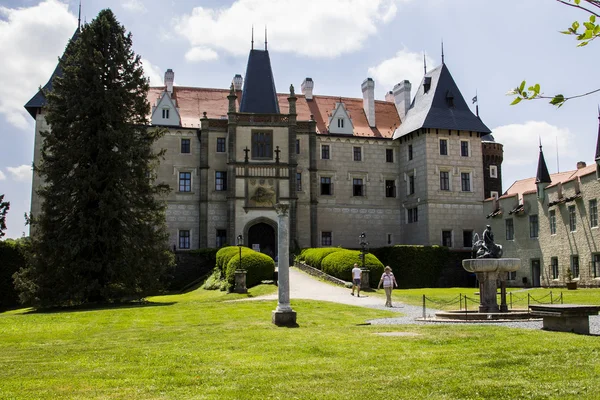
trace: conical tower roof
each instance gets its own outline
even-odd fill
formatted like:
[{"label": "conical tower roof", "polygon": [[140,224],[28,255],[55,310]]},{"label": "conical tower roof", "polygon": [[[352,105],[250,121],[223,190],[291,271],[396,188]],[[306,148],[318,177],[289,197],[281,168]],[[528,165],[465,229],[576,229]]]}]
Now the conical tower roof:
[{"label": "conical tower roof", "polygon": [[240,108],[240,112],[275,114],[280,113],[278,102],[270,60],[269,54],[267,50],[258,50],[252,49],[249,56],[244,83]]},{"label": "conical tower roof", "polygon": [[[47,83],[26,103],[24,107],[30,114],[34,119],[38,109],[42,107],[46,104],[46,98],[44,92],[52,91],[52,85],[54,77],[62,77],[63,72],[59,62]],[[78,37],[80,32],[79,26],[69,41],[75,41]],[[60,59],[62,60],[64,57],[64,52]]]},{"label": "conical tower roof", "polygon": [[539,147],[540,148],[536,178],[536,184],[539,183],[551,183],[551,179],[550,176],[545,160],[542,149],[542,148],[541,144]]}]

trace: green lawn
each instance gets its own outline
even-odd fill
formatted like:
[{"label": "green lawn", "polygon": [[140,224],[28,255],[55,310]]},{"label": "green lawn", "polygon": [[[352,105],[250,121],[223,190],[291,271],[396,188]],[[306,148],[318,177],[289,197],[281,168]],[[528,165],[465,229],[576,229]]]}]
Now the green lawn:
[{"label": "green lawn", "polygon": [[[394,315],[390,312],[313,301],[293,301],[292,305],[298,313],[299,328],[278,328],[271,324],[271,311],[277,306],[275,301],[228,302],[245,296],[213,291],[197,290],[187,294],[152,298],[148,305],[33,314],[23,309],[0,314],[0,399],[164,399],[422,399],[589,399],[600,398],[600,338],[573,334],[477,325],[434,325],[372,326],[362,325],[366,320]],[[251,290],[251,296],[272,292],[273,286],[261,286]],[[406,336],[379,336],[380,332],[403,332]],[[410,291],[399,290],[393,294],[398,300]]]}]

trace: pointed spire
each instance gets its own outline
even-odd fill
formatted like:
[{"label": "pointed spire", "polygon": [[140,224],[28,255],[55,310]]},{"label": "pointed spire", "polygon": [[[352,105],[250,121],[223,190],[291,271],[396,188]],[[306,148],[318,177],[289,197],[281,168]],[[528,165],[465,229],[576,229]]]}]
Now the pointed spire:
[{"label": "pointed spire", "polygon": [[596,150],[595,159],[597,162],[600,161],[600,104],[598,107],[598,111],[599,127],[598,132],[597,145]]},{"label": "pointed spire", "polygon": [[78,22],[78,26],[77,30],[80,30],[81,24],[81,0],[80,0],[79,5]]},{"label": "pointed spire", "polygon": [[265,24],[265,51],[267,51],[267,27]]},{"label": "pointed spire", "polygon": [[423,56],[424,70],[424,75],[428,74],[427,73],[426,58],[425,52],[423,52]]},{"label": "pointed spire", "polygon": [[444,64],[444,50],[443,41],[442,39],[441,46],[441,54],[442,64]]},{"label": "pointed spire", "polygon": [[541,141],[540,137],[539,148],[540,149],[539,154],[538,165],[536,179],[536,184],[541,183],[551,183],[551,179],[548,170],[543,153]]},{"label": "pointed spire", "polygon": [[253,50],[254,42],[254,28],[252,24],[251,42],[251,50]]}]

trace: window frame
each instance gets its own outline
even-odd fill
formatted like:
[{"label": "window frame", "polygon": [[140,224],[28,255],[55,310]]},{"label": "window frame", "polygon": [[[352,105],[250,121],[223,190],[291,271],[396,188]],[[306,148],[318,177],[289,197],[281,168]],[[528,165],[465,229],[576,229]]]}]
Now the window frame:
[{"label": "window frame", "polygon": [[333,235],[332,231],[322,231],[321,234],[321,246],[333,246]]},{"label": "window frame", "polygon": [[491,178],[498,178],[498,167],[495,165],[490,165],[489,170],[490,179]]},{"label": "window frame", "polygon": [[251,130],[251,158],[254,160],[273,160],[273,152],[274,148],[273,143],[273,130]]},{"label": "window frame", "polygon": [[[178,249],[183,250],[187,250],[191,249],[191,230],[187,229],[182,229],[178,230]],[[184,234],[187,232],[187,235]]]},{"label": "window frame", "polygon": [[590,199],[588,203],[589,208],[589,212],[590,218],[589,216],[590,222],[590,227],[593,228],[597,228],[598,226],[598,213],[597,200],[595,199]]},{"label": "window frame", "polygon": [[227,191],[227,184],[228,186],[227,177],[227,171],[215,171],[215,191]]},{"label": "window frame", "polygon": [[[191,193],[192,191],[192,172],[190,171],[179,171],[178,180],[178,188],[179,193]],[[186,185],[186,182],[190,183]],[[182,179],[182,175],[184,176]],[[182,187],[182,183],[183,181],[183,185]],[[181,189],[183,188],[184,190]]]},{"label": "window frame", "polygon": [[593,253],[592,256],[592,278],[596,278],[600,277],[600,253]]},{"label": "window frame", "polygon": [[[329,144],[321,144],[321,159],[324,160],[330,160],[331,158],[331,145]],[[326,154],[326,158],[325,156]]]},{"label": "window frame", "polygon": [[416,207],[407,208],[407,224],[417,223],[418,221],[418,206],[414,206]]},{"label": "window frame", "polygon": [[[449,140],[446,138],[439,138],[438,145],[439,151],[439,155],[444,156],[448,156],[449,151]],[[444,143],[444,146],[442,146],[442,143]]]},{"label": "window frame", "polygon": [[168,107],[163,107],[162,110],[162,119],[169,119],[170,117],[170,108]]},{"label": "window frame", "polygon": [[386,162],[389,163],[393,163],[394,161],[394,149],[385,149],[386,153]]},{"label": "window frame", "polygon": [[528,236],[532,239],[538,239],[539,237],[539,218],[537,214],[535,214],[529,216],[529,232],[530,236]]},{"label": "window frame", "polygon": [[362,150],[362,146],[353,146],[353,161],[358,162],[362,162],[363,160]]},{"label": "window frame", "polygon": [[575,205],[572,205],[568,206],[569,226],[569,231],[572,232],[576,232],[577,230],[577,222],[576,207]]},{"label": "window frame", "polygon": [[[442,230],[441,235],[441,245],[445,247],[452,248],[452,241],[453,243],[452,236],[452,230]],[[446,242],[446,239],[448,239],[448,242]],[[449,245],[445,244],[448,243],[449,243]],[[449,235],[444,235],[447,234]]]},{"label": "window frame", "polygon": [[[439,172],[440,186],[439,186],[441,191],[450,191],[450,182],[451,180],[450,175],[450,171],[446,170],[440,170]],[[443,179],[442,174],[445,174],[445,179]],[[446,185],[444,186],[443,184],[445,181]]]},{"label": "window frame", "polygon": [[556,212],[553,208],[553,210],[549,210],[549,225],[550,235],[556,235]]},{"label": "window frame", "polygon": [[296,191],[298,192],[302,192],[302,172],[296,172]]},{"label": "window frame", "polygon": [[181,138],[180,143],[180,153],[183,154],[191,154],[191,139],[189,138]]},{"label": "window frame", "polygon": [[[215,244],[216,248],[220,248],[226,246],[227,244],[227,230],[225,229],[216,229],[215,238]],[[224,233],[221,236],[220,233]]]},{"label": "window frame", "polygon": [[[332,196],[333,194],[333,181],[331,176],[321,176],[319,180],[320,185],[320,189],[319,192],[321,196]],[[327,187],[327,192],[329,193],[324,193],[324,188]],[[328,182],[324,182],[325,179]],[[328,186],[323,186],[326,185]]]},{"label": "window frame", "polygon": [[363,178],[352,178],[352,196],[355,197],[364,197],[366,193],[365,187],[364,180]]},{"label": "window frame", "polygon": [[[464,229],[463,232],[463,247],[466,248],[472,248],[473,244],[473,230],[468,229]],[[469,234],[469,238],[468,242],[466,241],[465,241],[467,232]]]},{"label": "window frame", "polygon": [[[385,189],[385,197],[388,198],[396,198],[396,181],[394,180],[386,180],[384,181]],[[389,184],[391,181],[391,187]]]},{"label": "window frame", "polygon": [[551,275],[553,280],[558,280],[559,278],[560,271],[559,268],[558,257],[551,257],[551,266],[550,264],[551,270]]},{"label": "window frame", "polygon": [[[470,172],[461,172],[461,191],[464,192],[472,192],[472,188],[471,181],[472,181],[471,177],[472,173]],[[466,181],[465,179],[466,176]]]},{"label": "window frame", "polygon": [[577,279],[580,278],[580,271],[579,256],[577,255],[572,255],[571,258],[571,264],[570,266],[573,279]]},{"label": "window frame", "polygon": [[407,153],[408,161],[409,161],[413,160],[414,154],[413,149],[413,145],[411,144],[409,144],[407,149]]},{"label": "window frame", "polygon": [[505,240],[509,240],[514,241],[515,234],[514,229],[514,222],[512,218],[508,218],[506,219],[505,220]]},{"label": "window frame", "polygon": [[226,138],[222,137],[217,137],[216,140],[216,153],[225,153],[226,151]]},{"label": "window frame", "polygon": [[[461,157],[469,157],[471,156],[470,147],[470,141],[468,140],[460,140],[460,153]],[[466,143],[466,147],[465,145]]]}]

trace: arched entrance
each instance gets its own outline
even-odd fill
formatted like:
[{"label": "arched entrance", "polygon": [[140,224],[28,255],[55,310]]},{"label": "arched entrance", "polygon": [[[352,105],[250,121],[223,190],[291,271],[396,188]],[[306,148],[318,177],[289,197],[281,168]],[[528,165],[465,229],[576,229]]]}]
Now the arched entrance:
[{"label": "arched entrance", "polygon": [[248,247],[253,248],[255,244],[260,246],[260,252],[270,256],[274,258],[277,253],[277,246],[274,226],[264,222],[260,222],[251,226],[248,230]]}]

